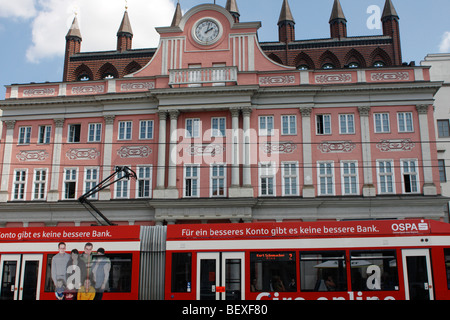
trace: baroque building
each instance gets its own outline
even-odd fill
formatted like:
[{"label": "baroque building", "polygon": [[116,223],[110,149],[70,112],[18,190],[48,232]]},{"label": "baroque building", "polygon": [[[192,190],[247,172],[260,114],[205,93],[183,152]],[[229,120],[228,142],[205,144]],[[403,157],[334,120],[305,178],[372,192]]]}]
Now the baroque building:
[{"label": "baroque building", "polygon": [[115,172],[116,166],[127,166],[136,173],[137,179],[124,179],[104,189],[89,199],[112,223],[145,225],[202,222],[296,221],[419,218],[447,220],[446,205],[448,200],[441,195],[433,111],[434,96],[442,84],[430,80],[429,67],[402,63],[399,16],[391,0],[387,0],[382,16],[383,36],[347,37],[347,21],[339,0],[333,2],[330,19],[330,39],[296,40],[294,15],[287,0],[281,2],[278,41],[260,43],[257,37],[261,22],[242,22],[237,0],[228,0],[226,6],[202,3],[183,14],[178,3],[171,25],[157,28],[161,40],[157,48],[132,50],[132,23],[126,11],[117,33],[117,51],[82,52],[82,35],[76,16],[67,34],[63,80],[56,83],[8,85],[5,100],[0,102],[4,126],[1,139],[0,223],[5,226],[84,225],[96,223],[96,219],[76,199]]}]

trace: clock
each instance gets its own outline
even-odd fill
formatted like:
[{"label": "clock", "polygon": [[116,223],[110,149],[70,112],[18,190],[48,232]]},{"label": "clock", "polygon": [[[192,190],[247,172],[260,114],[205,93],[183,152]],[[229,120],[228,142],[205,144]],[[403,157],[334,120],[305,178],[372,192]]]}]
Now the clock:
[{"label": "clock", "polygon": [[222,33],[222,29],[220,23],[214,19],[210,18],[205,18],[200,20],[194,25],[193,30],[193,37],[196,42],[202,45],[211,45],[217,42],[221,37]]}]

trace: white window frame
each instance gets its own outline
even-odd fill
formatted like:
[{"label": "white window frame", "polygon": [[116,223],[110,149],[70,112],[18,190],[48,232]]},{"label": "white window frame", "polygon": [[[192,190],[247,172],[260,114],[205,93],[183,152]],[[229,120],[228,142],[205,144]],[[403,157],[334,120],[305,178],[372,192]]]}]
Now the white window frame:
[{"label": "white window frame", "polygon": [[[418,159],[401,159],[400,161],[402,185],[402,192],[405,194],[416,194],[420,193],[420,189]],[[417,190],[414,190],[414,186],[412,181],[410,177],[410,185],[411,191],[407,192],[405,186],[406,188],[405,181],[405,175],[414,176],[415,178],[415,189]],[[414,166],[415,172],[410,172],[410,167],[412,163]],[[405,162],[407,162],[409,166],[405,166]]]},{"label": "white window frame", "polygon": [[[274,134],[274,116],[272,115],[263,115],[258,117],[259,135],[260,136],[273,136]],[[271,119],[271,124],[269,120],[269,119]],[[270,129],[269,125],[271,125]]]},{"label": "white window frame", "polygon": [[[130,197],[130,180],[125,178],[120,180],[119,180],[115,183],[114,188],[114,193],[113,195],[114,199],[129,199]],[[119,171],[116,177],[118,179],[124,176],[125,172],[123,171]],[[123,187],[126,186],[126,191],[124,194]],[[126,167],[131,167],[130,165],[126,165]],[[120,193],[118,196],[119,188],[120,189]]]},{"label": "white window frame", "polygon": [[[398,132],[401,133],[410,133],[414,132],[414,124],[413,113],[411,112],[399,112],[397,113],[398,125]],[[410,128],[408,128],[408,125],[410,125]],[[409,115],[409,120],[408,118]]]},{"label": "white window frame", "polygon": [[[259,196],[264,197],[275,197],[277,193],[276,192],[276,162],[260,162],[258,166],[258,182]],[[271,182],[272,191],[271,195],[268,191],[270,190],[270,179],[272,179]],[[263,189],[263,180],[265,180],[266,190]]]},{"label": "white window frame", "polygon": [[29,145],[31,140],[31,131],[32,127],[30,126],[20,126],[19,129],[18,144],[21,145]]},{"label": "white window frame", "polygon": [[[351,161],[341,161],[341,183],[342,189],[341,191],[342,195],[359,195],[360,193],[359,178],[359,172],[358,163],[357,161],[353,161],[349,160]],[[355,173],[351,173],[350,169],[351,171],[350,165],[351,165],[354,164],[355,166]],[[346,192],[347,178],[349,181],[349,192]],[[355,181],[356,186],[356,190],[353,190],[353,186],[352,188],[353,183],[352,179],[356,180]],[[349,172],[346,172],[346,168],[344,167],[348,164],[349,165],[348,170],[349,168]]]},{"label": "white window frame", "polygon": [[50,144],[51,138],[52,125],[42,125],[38,127],[38,144]]},{"label": "white window frame", "polygon": [[[391,132],[390,127],[390,114],[386,112],[379,112],[373,114],[374,120],[374,132],[377,133],[389,133]],[[379,125],[380,129],[378,129],[378,125],[377,124],[379,121]],[[387,116],[387,119],[384,119],[384,116]],[[387,130],[386,127],[386,123],[385,123],[387,120]]]},{"label": "white window frame", "polygon": [[14,171],[13,188],[11,195],[11,200],[14,201],[26,201],[27,187],[27,183],[28,169],[15,169]]},{"label": "white window frame", "polygon": [[133,121],[129,120],[125,120],[123,121],[118,121],[118,140],[124,141],[128,140],[132,140],[132,133]]},{"label": "white window frame", "polygon": [[[227,195],[227,168],[225,163],[214,163],[210,165],[210,197],[226,197]],[[217,189],[220,190],[220,181],[222,181],[223,187],[223,194],[214,194],[214,181],[217,180]],[[218,174],[214,176],[214,169],[216,166],[219,173],[220,168],[223,168],[223,175]]]},{"label": "white window frame", "polygon": [[339,122],[340,134],[355,134],[355,118],[354,114],[339,114]]},{"label": "white window frame", "polygon": [[[226,135],[226,117],[212,117],[211,120],[211,137],[225,137]],[[217,121],[217,126],[216,128],[214,122]],[[223,130],[222,127],[222,123],[223,125]]]},{"label": "white window frame", "polygon": [[[99,183],[100,174],[100,170],[99,167],[85,167],[84,170],[84,175],[83,192],[85,193],[89,191]],[[88,198],[90,199],[98,199],[98,193],[95,193]],[[96,177],[94,179],[93,177],[93,173],[96,173]],[[88,173],[90,173],[89,177]]]},{"label": "white window frame", "polygon": [[[38,169],[34,169],[33,180],[32,200],[41,201],[46,200],[47,196],[47,187],[48,173],[48,169],[46,168],[36,168]],[[46,178],[42,179],[42,173],[44,173],[45,171],[45,177]]]},{"label": "white window frame", "polygon": [[[296,115],[282,115],[281,118],[281,128],[282,126],[281,133],[283,135],[297,135],[297,119]],[[287,121],[285,124],[285,119],[287,119]],[[288,132],[285,132],[285,128],[286,130]]]},{"label": "white window frame", "polygon": [[[88,130],[88,142],[101,142],[102,138],[102,123],[89,123]],[[93,135],[91,135],[91,134],[93,130]]]},{"label": "white window frame", "polygon": [[[183,172],[183,198],[199,198],[200,196],[200,165],[198,164],[185,164]],[[187,189],[187,180],[194,180],[196,181],[196,185],[195,189],[191,187],[193,186],[192,181],[190,183],[190,193],[188,196],[186,193]],[[194,177],[191,173],[188,177],[187,175],[188,171],[188,168],[196,168],[197,175],[195,176]],[[194,189],[196,194],[194,196]]]},{"label": "white window frame", "polygon": [[[78,168],[72,167],[66,167],[68,168],[64,168],[63,175],[63,190],[62,199],[65,200],[73,200],[77,199],[78,188],[77,184],[78,180]],[[75,191],[74,198],[68,198],[66,197],[67,193],[67,190],[66,183],[71,183],[74,182],[75,184]],[[68,169],[69,171],[70,169],[70,178],[68,179],[66,179]],[[75,180],[73,177],[73,171],[75,171]]]},{"label": "white window frame", "polygon": [[[152,185],[153,181],[152,177],[153,171],[153,167],[150,165],[138,165],[136,168],[137,181],[136,182],[136,198],[143,199],[147,199],[152,198]],[[140,187],[142,180],[144,183],[148,183],[148,195],[140,195]],[[148,176],[143,176],[142,177],[141,172],[148,170]],[[145,188],[144,186],[144,190],[145,192]]]},{"label": "white window frame", "polygon": [[[317,174],[318,188],[318,192],[319,196],[331,196],[335,195],[335,174],[334,161],[318,161],[317,164]],[[323,165],[326,171],[323,174],[321,171]],[[328,165],[330,165],[330,167],[331,173],[328,173]],[[325,192],[322,192],[322,186],[326,187],[325,188]],[[330,184],[331,182],[331,193],[329,190]],[[330,183],[330,179],[331,177],[331,181]],[[325,182],[324,184],[321,182]],[[324,179],[326,180],[321,180]]]},{"label": "white window frame", "polygon": [[[316,115],[316,134],[319,135],[331,135],[332,133],[332,125],[331,114],[320,114]],[[326,125],[327,123],[328,121],[328,125]],[[321,119],[320,121],[318,120]]]},{"label": "white window frame", "polygon": [[[298,162],[296,161],[284,161],[286,162],[281,162],[282,176],[282,196],[299,196],[299,169]],[[286,193],[286,179],[289,179],[289,193]],[[286,169],[286,165],[290,166],[289,167],[289,171],[287,174]],[[295,191],[294,193],[292,189],[293,185],[295,187]],[[295,179],[294,184],[292,183],[293,179]],[[294,170],[294,174],[292,174],[292,170]]]},{"label": "white window frame", "polygon": [[[81,124],[74,123],[68,125],[68,134],[67,139],[68,143],[80,143],[81,141]],[[76,137],[77,137],[75,133],[75,132],[72,131],[72,128],[76,128],[74,127],[77,126],[79,127],[79,135],[77,140]]]},{"label": "white window frame", "polygon": [[[200,137],[201,127],[201,122],[199,118],[187,118],[185,122],[185,137],[188,138],[198,138]],[[187,128],[191,127],[190,128],[190,129]]]},{"label": "white window frame", "polygon": [[[381,194],[396,194],[395,179],[394,161],[392,160],[377,160],[377,171],[378,193]],[[391,177],[392,190],[390,193],[388,190],[389,184],[388,180],[382,179],[382,177]],[[386,172],[384,168],[386,168],[386,163],[389,163],[391,172]],[[384,167],[382,171],[381,163],[382,162]],[[385,191],[382,190],[383,185],[385,187]]]},{"label": "white window frame", "polygon": [[150,140],[154,138],[154,120],[140,120],[139,125],[139,140]]}]

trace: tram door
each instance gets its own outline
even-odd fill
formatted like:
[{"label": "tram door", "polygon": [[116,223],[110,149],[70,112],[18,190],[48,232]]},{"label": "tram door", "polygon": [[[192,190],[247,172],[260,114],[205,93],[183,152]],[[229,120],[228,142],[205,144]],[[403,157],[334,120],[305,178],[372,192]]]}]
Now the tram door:
[{"label": "tram door", "polygon": [[403,260],[404,276],[406,296],[406,300],[433,300],[434,298],[432,275],[429,250],[425,249],[412,249],[410,250],[402,250]]},{"label": "tram door", "polygon": [[245,300],[245,274],[244,270],[245,262],[245,254],[242,252],[233,253],[235,252],[216,253],[197,253],[197,300]]},{"label": "tram door", "polygon": [[1,279],[0,296],[0,300],[39,300],[39,291],[41,280],[42,261],[43,259],[42,255],[34,254],[7,254],[1,256],[0,263],[0,275]]}]

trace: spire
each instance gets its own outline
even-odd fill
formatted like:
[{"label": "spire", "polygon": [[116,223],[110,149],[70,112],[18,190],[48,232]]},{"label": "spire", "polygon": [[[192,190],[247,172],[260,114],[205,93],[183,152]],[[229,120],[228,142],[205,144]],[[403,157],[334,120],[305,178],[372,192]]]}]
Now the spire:
[{"label": "spire", "polygon": [[66,36],[66,40],[73,40],[80,41],[81,43],[82,38],[78,22],[77,15],[75,15],[74,19],[70,28]]},{"label": "spire", "polygon": [[347,27],[346,25],[347,21],[345,16],[341,5],[339,0],[334,0],[334,4],[332,10],[329,22],[330,24],[331,38],[338,39],[344,38],[347,37]]},{"label": "spire", "polygon": [[284,0],[283,3],[279,18],[278,25],[279,25],[284,22],[288,22],[287,21],[295,23],[290,7],[288,0]]},{"label": "spire", "polygon": [[235,22],[239,22],[240,15],[236,0],[227,0],[227,2],[225,8],[226,10],[230,12],[233,17],[235,21]]},{"label": "spire", "polygon": [[121,35],[127,34],[129,35],[133,35],[133,33],[129,17],[128,12],[129,11],[125,10],[123,18],[117,34],[118,36]]},{"label": "spire", "polygon": [[173,27],[178,26],[182,18],[182,12],[180,2],[178,1],[176,8],[176,9],[171,25]]},{"label": "spire", "polygon": [[132,46],[133,31],[132,30],[130,21],[127,9],[129,8],[125,7],[125,10],[123,18],[121,24],[117,33],[117,51],[118,51],[122,52],[127,50],[131,50]]},{"label": "spire", "polygon": [[345,22],[347,21],[342,8],[339,0],[335,0],[329,22],[331,23],[332,22],[336,20],[344,20]]},{"label": "spire", "polygon": [[381,19],[382,21],[389,18],[394,18],[399,19],[399,17],[393,4],[391,0],[386,0],[385,6],[383,12],[382,18]]}]

